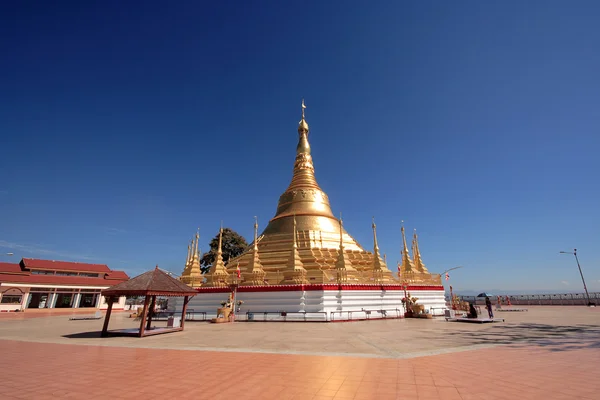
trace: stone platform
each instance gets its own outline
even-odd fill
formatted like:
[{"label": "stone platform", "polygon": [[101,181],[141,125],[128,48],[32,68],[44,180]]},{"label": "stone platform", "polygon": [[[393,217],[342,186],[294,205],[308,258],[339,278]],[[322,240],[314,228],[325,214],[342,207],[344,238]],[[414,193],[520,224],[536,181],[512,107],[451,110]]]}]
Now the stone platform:
[{"label": "stone platform", "polygon": [[[360,320],[403,316],[405,310],[402,302],[405,292],[401,285],[350,285],[324,284],[320,285],[274,285],[257,287],[253,286],[238,286],[236,293],[236,301],[243,301],[237,316],[243,317],[249,313],[255,314],[266,313],[289,313],[291,319],[294,313],[299,321],[321,321]],[[214,317],[221,302],[227,300],[231,289],[226,287],[223,288],[198,288],[198,295],[190,299],[188,309],[197,312],[205,312],[208,318]],[[445,307],[444,291],[442,286],[409,286],[406,291],[419,299],[418,303],[424,305],[425,310],[435,315],[443,315]],[[182,300],[177,298],[169,299],[169,309],[181,312]],[[303,319],[302,313],[307,314]]]}]

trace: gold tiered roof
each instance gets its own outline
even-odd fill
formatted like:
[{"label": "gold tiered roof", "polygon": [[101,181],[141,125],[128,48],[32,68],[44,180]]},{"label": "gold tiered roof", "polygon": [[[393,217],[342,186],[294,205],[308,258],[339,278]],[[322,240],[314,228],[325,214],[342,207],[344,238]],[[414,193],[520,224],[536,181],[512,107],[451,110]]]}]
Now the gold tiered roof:
[{"label": "gold tiered roof", "polygon": [[[241,255],[229,261],[225,269],[219,259],[207,275],[207,282],[203,285],[218,286],[230,281],[245,285],[259,286],[262,280],[264,285],[301,283],[308,284],[339,283],[398,283],[398,278],[394,277],[380,256],[374,224],[374,254],[365,250],[343,227],[342,222],[333,215],[328,197],[317,183],[310,145],[308,140],[309,126],[305,118],[305,104],[302,100],[302,113],[298,128],[298,141],[295,160],[291,182],[279,199],[275,215],[262,232]],[[243,277],[237,278],[236,271],[239,266]],[[212,276],[213,270],[217,271],[216,276]]]}]

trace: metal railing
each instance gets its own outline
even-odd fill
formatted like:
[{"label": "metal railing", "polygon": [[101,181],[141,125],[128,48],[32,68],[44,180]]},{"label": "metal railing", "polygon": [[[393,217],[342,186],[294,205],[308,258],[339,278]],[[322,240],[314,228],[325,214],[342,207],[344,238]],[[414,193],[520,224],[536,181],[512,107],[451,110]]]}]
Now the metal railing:
[{"label": "metal railing", "polygon": [[[193,309],[187,309],[186,314],[185,321],[207,321],[207,312],[194,311]],[[182,312],[172,311],[157,311],[153,316],[153,320],[166,320],[170,317],[180,316]]]},{"label": "metal railing", "polygon": [[285,312],[247,311],[245,321],[252,322],[305,322],[309,321],[318,322],[327,322],[327,312]]},{"label": "metal railing", "polygon": [[[511,305],[515,306],[530,305],[560,305],[564,306],[587,305],[588,303],[587,299],[584,293],[570,293],[566,294],[552,294],[508,295]],[[476,304],[485,304],[485,297],[465,296],[458,296],[462,301],[473,302]],[[589,292],[590,300],[598,305],[600,302],[600,292],[591,293]],[[501,296],[501,306],[505,307],[509,306],[506,300],[506,296]],[[490,299],[493,304],[497,304],[497,296],[491,296]]]},{"label": "metal railing", "polygon": [[[385,319],[389,318],[392,319],[403,318],[404,314],[404,309],[393,308],[395,309],[377,309],[369,310],[361,309],[363,310],[345,311],[331,311],[329,317],[331,321],[336,321],[336,315],[339,315],[338,321],[353,321],[375,319]],[[361,316],[356,317],[358,318],[353,317],[357,314]],[[345,314],[346,318],[343,318]],[[362,313],[364,315],[360,315]]]}]

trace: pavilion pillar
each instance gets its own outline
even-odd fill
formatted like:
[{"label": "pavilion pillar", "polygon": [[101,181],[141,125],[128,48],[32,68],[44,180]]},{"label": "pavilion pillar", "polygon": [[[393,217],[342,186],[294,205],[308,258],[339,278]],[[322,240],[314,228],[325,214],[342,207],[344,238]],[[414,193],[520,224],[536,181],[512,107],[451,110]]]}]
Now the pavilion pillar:
[{"label": "pavilion pillar", "polygon": [[105,316],[103,327],[101,334],[102,338],[108,336],[108,327],[112,309],[113,303],[113,297],[111,296],[107,299],[108,301],[108,305],[107,312]]},{"label": "pavilion pillar", "polygon": [[146,319],[148,310],[148,304],[150,300],[150,297],[146,295],[145,298],[143,311],[141,320],[139,333],[138,336],[141,337],[144,335]]},{"label": "pavilion pillar", "polygon": [[148,311],[148,317],[146,326],[146,330],[150,330],[152,321],[153,315],[155,309],[156,303],[156,296],[152,296],[151,299],[150,307]]},{"label": "pavilion pillar", "polygon": [[183,329],[184,327],[185,318],[186,314],[187,306],[189,301],[189,297],[187,296],[185,296],[182,310],[182,315],[180,327]]}]

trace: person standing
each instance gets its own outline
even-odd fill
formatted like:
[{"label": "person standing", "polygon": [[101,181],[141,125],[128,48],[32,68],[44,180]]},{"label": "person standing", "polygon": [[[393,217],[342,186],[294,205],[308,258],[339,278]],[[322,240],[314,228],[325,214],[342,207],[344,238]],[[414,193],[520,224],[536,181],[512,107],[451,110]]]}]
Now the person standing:
[{"label": "person standing", "polygon": [[489,318],[493,319],[493,314],[492,305],[491,301],[488,296],[486,296],[485,300],[487,311],[488,309]]}]

